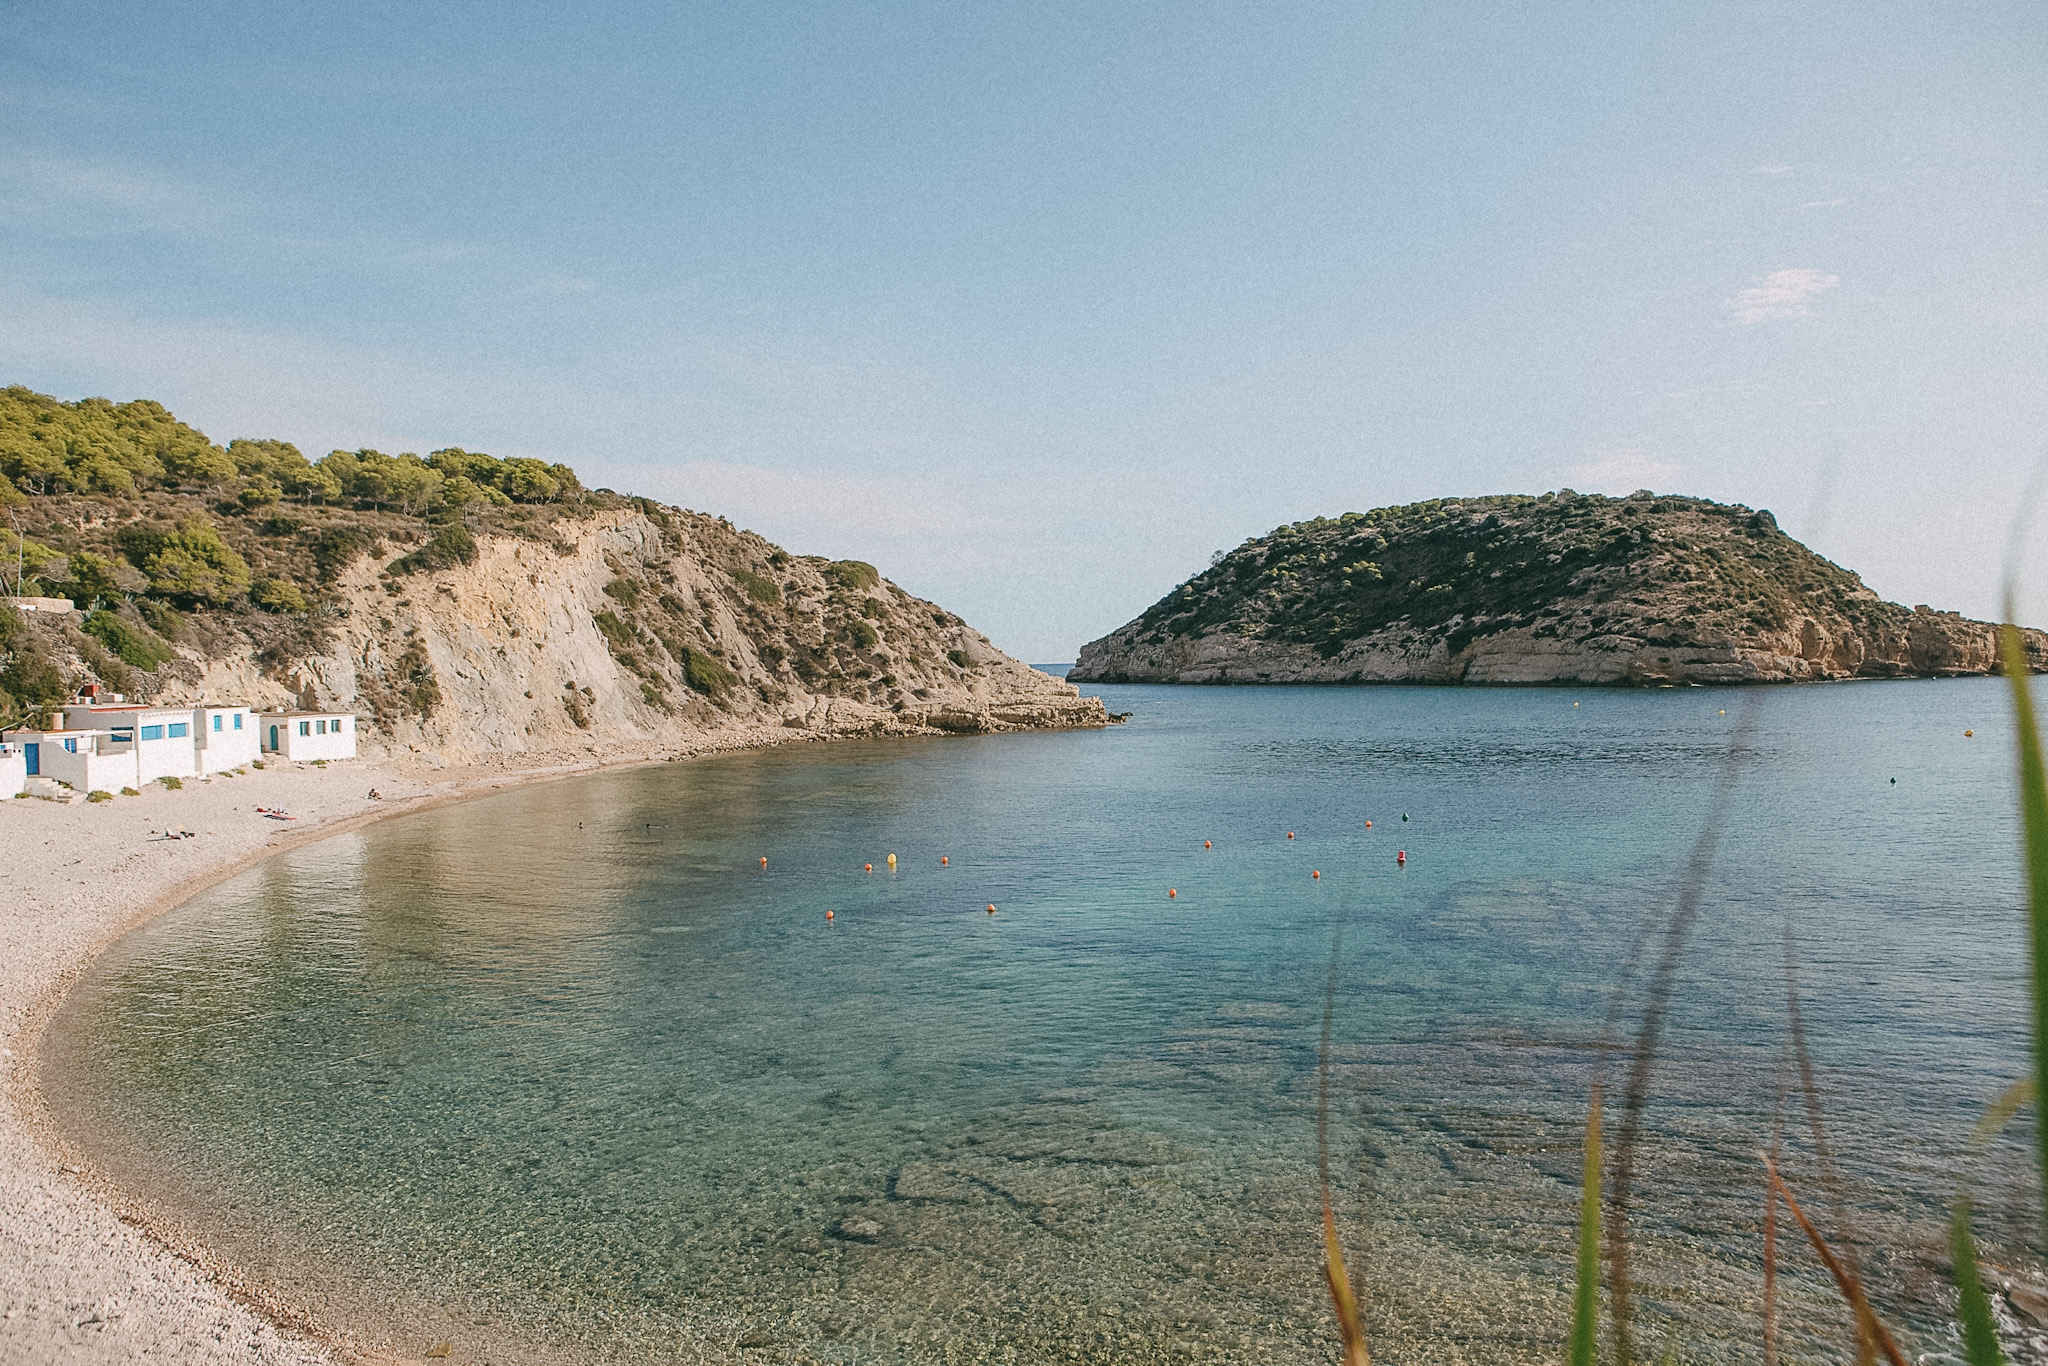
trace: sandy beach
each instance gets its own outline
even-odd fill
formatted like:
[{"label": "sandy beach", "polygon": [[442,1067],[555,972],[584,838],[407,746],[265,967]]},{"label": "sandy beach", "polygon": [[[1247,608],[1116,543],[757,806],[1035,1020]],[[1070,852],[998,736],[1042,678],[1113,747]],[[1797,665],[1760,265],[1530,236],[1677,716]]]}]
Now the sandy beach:
[{"label": "sandy beach", "polygon": [[[763,727],[708,738],[689,749],[653,754],[584,754],[569,762],[539,766],[435,770],[368,760],[325,767],[279,767],[207,780],[188,779],[178,792],[151,785],[140,797],[67,805],[27,798],[0,803],[0,844],[8,853],[10,890],[0,911],[0,1359],[17,1366],[50,1362],[311,1363],[391,1361],[321,1337],[315,1327],[279,1323],[232,1291],[233,1268],[213,1264],[200,1248],[174,1251],[144,1229],[144,1213],[55,1143],[36,1086],[36,1050],[41,1031],[65,991],[103,949],[133,927],[280,850],[396,815],[520,784],[789,741],[789,731]],[[293,821],[271,820],[258,807],[288,811]]]}]

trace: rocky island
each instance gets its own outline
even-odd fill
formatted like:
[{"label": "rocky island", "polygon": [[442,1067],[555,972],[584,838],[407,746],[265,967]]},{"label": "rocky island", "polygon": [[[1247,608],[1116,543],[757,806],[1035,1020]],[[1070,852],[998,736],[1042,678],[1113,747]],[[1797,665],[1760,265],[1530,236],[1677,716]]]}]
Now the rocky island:
[{"label": "rocky island", "polygon": [[[1562,492],[1439,500],[1293,523],[1229,551],[1124,627],[1085,646],[1067,677],[1079,682],[1593,684],[1645,686],[1985,674],[1997,668],[1995,627],[1952,613],[1885,602],[1859,579],[1782,532],[1769,511],[1644,491],[1617,498]],[[2048,667],[2048,633],[2024,633],[2033,669]]]},{"label": "rocky island", "polygon": [[60,401],[16,386],[0,392],[0,497],[11,523],[0,535],[9,589],[65,602],[74,611],[0,612],[0,721],[58,702],[84,683],[159,704],[223,697],[359,714],[365,753],[433,764],[659,754],[719,737],[753,742],[806,735],[971,733],[1106,725],[1102,703],[1005,655],[954,613],[902,590],[867,563],[792,554],[720,517],[584,486],[568,466],[447,448],[425,455],[340,450],[314,462],[282,440],[213,442],[154,402]]}]

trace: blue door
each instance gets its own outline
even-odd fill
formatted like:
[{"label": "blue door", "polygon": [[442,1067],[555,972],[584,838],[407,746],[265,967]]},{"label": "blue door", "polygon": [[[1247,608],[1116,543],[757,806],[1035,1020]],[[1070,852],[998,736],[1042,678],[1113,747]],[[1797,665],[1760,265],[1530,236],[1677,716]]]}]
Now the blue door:
[{"label": "blue door", "polygon": [[26,763],[26,771],[29,776],[38,776],[40,772],[39,757],[39,743],[25,743],[24,748]]},{"label": "blue door", "polygon": [[279,739],[278,727],[273,725],[269,728],[270,736],[269,748],[274,752],[278,749]]}]

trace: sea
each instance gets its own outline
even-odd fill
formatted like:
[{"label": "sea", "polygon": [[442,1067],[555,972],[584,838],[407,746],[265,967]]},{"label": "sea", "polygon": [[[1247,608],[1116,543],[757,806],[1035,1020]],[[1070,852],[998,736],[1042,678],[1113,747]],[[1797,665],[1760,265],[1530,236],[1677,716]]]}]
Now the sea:
[{"label": "sea", "polygon": [[[2026,1269],[2039,1225],[2030,1116],[1975,1142],[1984,1111],[2028,1065],[2012,726],[2005,684],[1982,679],[1658,690],[1125,686],[1093,689],[1129,720],[1103,731],[799,744],[534,785],[394,819],[285,852],[127,935],[74,988],[45,1041],[44,1095],[69,1142],[164,1224],[234,1265],[252,1294],[396,1355],[456,1361],[1306,1363],[1338,1359],[1320,1244],[1325,1188],[1378,1362],[1558,1362],[1566,1352],[1589,1098],[1599,1084],[1613,1154],[1644,1010],[1666,961],[1670,987],[1639,1113],[1627,1226],[1638,1352],[1654,1360],[1763,1360],[1764,1153],[1775,1150],[1788,1183],[1912,1354],[1956,1351],[1946,1218],[1967,1188],[1987,1262]],[[1850,1315],[1811,1246],[1781,1214],[1775,1255],[1779,1358],[1840,1361],[1854,1353]]]}]

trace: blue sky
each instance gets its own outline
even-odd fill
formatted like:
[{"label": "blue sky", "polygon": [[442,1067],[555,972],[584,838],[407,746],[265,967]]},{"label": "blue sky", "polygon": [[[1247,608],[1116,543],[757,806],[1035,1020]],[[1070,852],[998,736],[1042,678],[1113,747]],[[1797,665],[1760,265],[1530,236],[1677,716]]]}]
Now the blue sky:
[{"label": "blue sky", "polygon": [[[156,397],[217,438],[278,435],[308,449],[466,447],[570,461],[592,481],[725,514],[801,552],[867,559],[1033,660],[1065,660],[1234,543],[1288,520],[1446,495],[1651,487],[1760,505],[1890,597],[1991,614],[2012,506],[2048,435],[2048,14],[2039,4],[1047,5],[73,4],[0,2],[0,378],[64,396]],[[2048,617],[2048,544],[2028,557],[2031,616]]]}]

